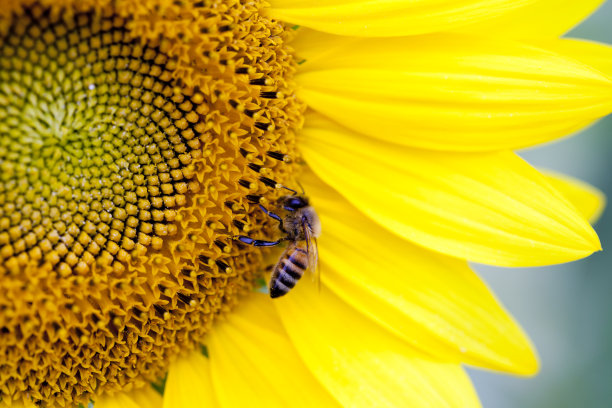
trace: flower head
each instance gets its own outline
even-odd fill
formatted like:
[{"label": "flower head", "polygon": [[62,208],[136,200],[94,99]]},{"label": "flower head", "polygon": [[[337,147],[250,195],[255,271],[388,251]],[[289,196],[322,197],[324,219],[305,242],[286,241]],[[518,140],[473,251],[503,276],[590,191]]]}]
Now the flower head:
[{"label": "flower head", "polygon": [[[336,6],[314,6],[298,1],[279,0],[271,5],[255,1],[88,1],[14,0],[0,10],[0,284],[0,405],[14,401],[49,406],[135,404],[143,407],[161,405],[161,397],[147,385],[167,376],[163,406],[292,405],[439,405],[474,406],[478,403],[460,363],[522,374],[534,373],[537,363],[528,341],[466,264],[466,260],[506,266],[542,265],[575,260],[600,248],[597,236],[584,218],[601,206],[597,193],[571,181],[545,177],[509,151],[564,136],[612,111],[612,81],[605,61],[611,54],[606,46],[550,40],[522,40],[521,30],[483,37],[487,24],[524,19],[545,10],[544,1],[390,2],[374,12],[365,2],[343,1]],[[279,223],[288,209],[278,205],[280,197],[298,193],[302,184],[322,222],[323,232],[319,245],[323,274],[321,291],[305,281],[284,298],[273,301],[252,291],[280,252],[249,245],[255,239],[271,242],[293,236]],[[592,1],[566,7],[579,15],[592,10]],[[561,28],[552,24],[535,33],[549,39]],[[567,28],[577,21],[562,14]],[[287,377],[298,383],[287,388]]]}]

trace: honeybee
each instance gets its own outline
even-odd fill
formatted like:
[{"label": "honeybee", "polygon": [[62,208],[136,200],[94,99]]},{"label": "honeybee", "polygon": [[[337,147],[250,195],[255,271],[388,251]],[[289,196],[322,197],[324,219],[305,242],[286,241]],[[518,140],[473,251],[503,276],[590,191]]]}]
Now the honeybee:
[{"label": "honeybee", "polygon": [[290,241],[273,269],[269,284],[269,293],[271,298],[276,298],[285,295],[292,289],[307,270],[313,272],[317,282],[319,281],[318,260],[318,248],[316,239],[320,235],[321,227],[319,218],[313,207],[309,205],[308,198],[302,195],[290,195],[279,198],[279,203],[287,214],[282,218],[261,205],[260,208],[269,216],[279,222],[279,229],[286,235],[277,241],[256,240],[245,236],[237,236],[238,241],[255,246],[275,246],[284,241]]}]

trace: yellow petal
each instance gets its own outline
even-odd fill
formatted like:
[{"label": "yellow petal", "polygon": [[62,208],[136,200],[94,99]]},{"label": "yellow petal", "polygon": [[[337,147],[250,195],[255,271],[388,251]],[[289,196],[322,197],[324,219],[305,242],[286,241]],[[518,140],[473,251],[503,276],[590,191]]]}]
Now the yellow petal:
[{"label": "yellow petal", "polygon": [[497,37],[519,38],[558,37],[565,33],[585,19],[602,4],[605,0],[539,0],[487,20],[479,21],[467,26],[460,28],[456,31],[490,35]]},{"label": "yellow petal", "polygon": [[170,365],[164,391],[163,404],[163,408],[212,408],[220,406],[215,397],[211,379],[209,360],[203,356],[199,349],[179,358]]},{"label": "yellow petal", "polygon": [[326,262],[321,280],[343,300],[416,348],[440,361],[462,363],[520,374],[533,374],[537,369],[537,361],[529,341],[520,329],[502,308],[466,262],[457,260],[417,247],[383,229],[363,215],[339,195],[313,176],[307,175],[301,179],[321,219],[323,233],[319,240],[320,258]]},{"label": "yellow petal", "polygon": [[599,240],[590,226],[562,196],[548,184],[538,172],[511,152],[479,153],[449,153],[412,149],[378,141],[353,133],[320,117],[310,116],[306,122],[301,143],[305,159],[316,174],[342,194],[354,205],[384,227],[409,240],[433,250],[464,259],[482,263],[503,266],[530,266],[556,264],[584,257],[600,248]]},{"label": "yellow petal", "polygon": [[[416,407],[457,407],[466,408],[480,406],[468,378],[459,365],[432,361],[355,310],[342,301],[323,284],[319,293],[314,285],[300,282],[289,294],[273,302],[293,342],[302,358],[315,375],[340,402],[343,407]],[[328,268],[325,262],[321,268]]]},{"label": "yellow petal", "polygon": [[112,395],[105,395],[95,401],[94,408],[162,408],[162,398],[160,394],[156,392],[151,386],[145,386],[129,392],[119,393]]},{"label": "yellow petal", "polygon": [[221,405],[225,407],[339,407],[338,404],[313,376],[300,358],[282,326],[270,299],[267,295],[260,293],[253,293],[241,303],[240,307],[227,316],[227,320],[217,323],[208,335],[207,343],[214,386]]},{"label": "yellow petal", "polygon": [[303,64],[303,72],[296,77],[301,87],[298,95],[313,109],[352,129],[371,136],[403,145],[440,150],[474,151],[512,149],[533,145],[560,137],[579,129],[612,111],[612,80],[598,71],[573,59],[531,46],[460,35],[447,34],[382,40],[372,39],[351,42],[343,47],[335,47],[333,55]]},{"label": "yellow petal", "polygon": [[300,71],[308,70],[312,67],[317,67],[321,64],[324,66],[326,58],[333,58],[337,52],[341,52],[350,48],[352,43],[358,43],[363,40],[357,37],[353,37],[334,35],[306,28],[307,27],[301,27],[297,30],[297,34],[290,44],[295,51],[300,62]]},{"label": "yellow petal", "polygon": [[295,24],[301,25],[321,31],[342,35],[373,37],[391,37],[443,31],[472,24],[476,22],[496,17],[536,2],[536,0],[386,0],[382,1],[360,0],[333,0],[322,3],[305,0],[272,0],[270,13],[274,18]]},{"label": "yellow petal", "polygon": [[609,77],[612,77],[612,48],[610,45],[596,42],[576,39],[544,40],[541,39],[533,42],[538,46],[562,55],[573,58],[598,70]]},{"label": "yellow petal", "polygon": [[606,197],[601,191],[592,186],[577,179],[564,175],[549,171],[545,171],[544,173],[549,183],[573,204],[583,217],[593,223],[595,223],[602,213],[606,203]]}]

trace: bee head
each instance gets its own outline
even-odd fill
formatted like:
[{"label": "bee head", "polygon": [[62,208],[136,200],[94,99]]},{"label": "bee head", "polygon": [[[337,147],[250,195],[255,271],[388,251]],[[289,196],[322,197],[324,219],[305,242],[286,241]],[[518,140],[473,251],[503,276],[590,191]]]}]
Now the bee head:
[{"label": "bee head", "polygon": [[299,209],[303,208],[309,205],[308,200],[305,196],[295,195],[290,196],[286,196],[281,199],[282,205],[285,210],[291,211],[295,211]]}]

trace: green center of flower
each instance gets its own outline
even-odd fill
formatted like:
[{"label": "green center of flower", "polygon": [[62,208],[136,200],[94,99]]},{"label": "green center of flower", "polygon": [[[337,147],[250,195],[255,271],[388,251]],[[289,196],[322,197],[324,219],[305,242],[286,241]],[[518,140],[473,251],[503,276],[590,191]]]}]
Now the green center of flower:
[{"label": "green center of flower", "polygon": [[3,266],[16,274],[32,260],[48,262],[62,276],[88,273],[94,261],[101,265],[128,261],[151,246],[160,250],[163,237],[176,234],[176,209],[186,204],[186,194],[198,189],[192,161],[201,155],[202,135],[195,127],[200,118],[194,108],[204,99],[201,93],[187,95],[173,86],[171,68],[177,65],[157,49],[139,45],[125,32],[123,19],[80,14],[68,22],[51,22],[47,16],[25,16],[16,21],[2,47],[0,110],[0,158],[2,191],[8,197],[3,204],[2,249]]},{"label": "green center of flower", "polygon": [[89,10],[83,5],[44,8],[25,0],[21,10],[0,26],[0,148],[0,314],[0,400],[31,400],[46,406],[81,404],[101,393],[125,390],[160,378],[173,357],[200,344],[215,315],[231,308],[241,294],[251,289],[262,270],[261,251],[232,241],[234,235],[248,233],[269,238],[276,228],[255,205],[283,194],[275,186],[292,183],[294,168],[286,159],[295,155],[294,132],[301,124],[302,105],[290,96],[294,63],[284,44],[288,35],[283,26],[260,16],[257,4],[207,5],[138,6],[126,1]]}]

